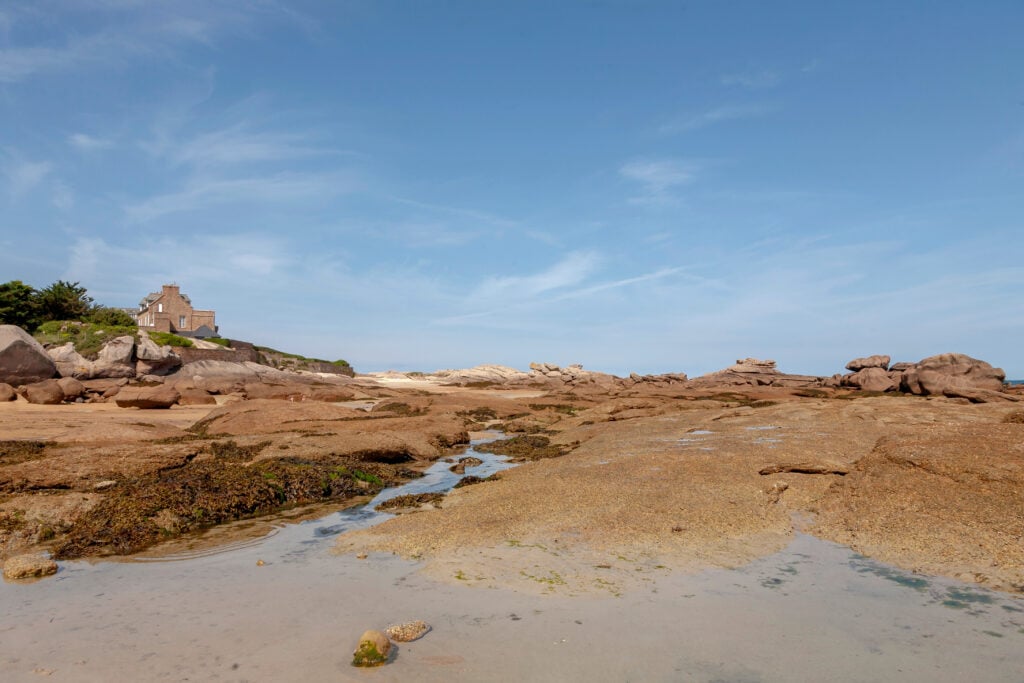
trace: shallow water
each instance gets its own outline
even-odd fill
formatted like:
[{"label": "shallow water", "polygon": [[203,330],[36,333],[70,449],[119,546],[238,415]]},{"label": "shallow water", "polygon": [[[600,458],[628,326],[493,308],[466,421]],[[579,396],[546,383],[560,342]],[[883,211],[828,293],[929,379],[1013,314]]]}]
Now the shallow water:
[{"label": "shallow water", "polygon": [[[364,560],[330,554],[336,534],[390,516],[372,512],[370,506],[282,527],[272,535],[235,544],[228,552],[184,551],[157,561],[63,563],[58,576],[33,584],[0,584],[0,681],[52,680],[285,681],[355,680],[394,681],[927,681],[1024,681],[1024,599],[949,580],[911,574],[862,557],[841,546],[798,534],[787,549],[734,570],[710,570],[691,575],[664,570],[642,588],[617,598],[545,596],[435,582],[416,571],[417,564],[382,554]],[[384,669],[360,672],[347,664],[361,630],[421,618],[435,627],[423,640],[398,646],[396,659]],[[459,477],[448,472],[449,463],[437,463],[425,477],[377,498],[442,489]],[[477,454],[486,464],[468,471],[481,477],[507,465],[491,454]]]}]

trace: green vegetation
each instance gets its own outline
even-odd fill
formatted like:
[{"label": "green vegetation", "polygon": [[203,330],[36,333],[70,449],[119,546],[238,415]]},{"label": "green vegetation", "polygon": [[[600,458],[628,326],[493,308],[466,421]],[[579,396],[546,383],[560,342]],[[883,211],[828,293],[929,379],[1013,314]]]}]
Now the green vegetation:
[{"label": "green vegetation", "polygon": [[233,520],[271,513],[287,506],[353,497],[378,492],[389,482],[403,476],[405,471],[390,465],[375,463],[360,464],[378,474],[348,468],[356,461],[347,457],[327,457],[310,460],[299,458],[278,458],[246,461],[264,447],[264,443],[244,447],[229,441],[207,447],[215,457],[193,460],[184,466],[120,480],[117,487],[94,507],[77,519],[54,550],[55,557],[64,559],[107,554],[128,554],[137,552],[167,537]]},{"label": "green vegetation", "polygon": [[385,655],[379,652],[375,644],[368,640],[365,640],[360,643],[358,648],[353,655],[352,665],[358,667],[373,667],[382,665],[386,663],[387,659]]},{"label": "green vegetation", "polygon": [[164,332],[148,332],[149,336],[152,341],[161,346],[184,347],[186,348],[194,346],[193,340],[179,336],[172,333]]},{"label": "green vegetation", "polygon": [[503,439],[478,445],[475,447],[477,451],[509,456],[513,461],[529,461],[562,456],[570,450],[571,446],[551,444],[549,437],[538,435],[521,435],[507,439]]},{"label": "green vegetation", "polygon": [[[322,371],[330,371],[325,366],[334,366],[342,374],[353,376],[354,371],[351,365],[344,359],[330,361],[323,359],[306,357],[299,354],[284,352],[266,346],[253,346],[261,355],[261,363],[279,369],[310,369]],[[309,366],[319,364],[319,368]]]},{"label": "green vegetation", "polygon": [[96,304],[85,288],[77,282],[72,283],[60,280],[39,291],[17,279],[0,284],[0,324],[18,325],[31,333],[45,323],[69,321],[93,324],[100,328],[137,328],[134,319],[126,311]]},{"label": "green vegetation", "polygon": [[114,326],[102,325],[88,322],[66,321],[49,321],[41,324],[36,331],[35,338],[43,344],[60,345],[72,342],[76,351],[86,358],[94,358],[105,343],[114,338],[125,336],[136,336],[138,331],[136,326]]},{"label": "green vegetation", "polygon": [[383,487],[384,483],[379,477],[373,474],[365,472],[357,469],[352,471],[351,475],[354,479],[366,482],[372,485]]},{"label": "green vegetation", "polygon": [[231,343],[229,339],[222,338],[216,337],[206,338],[205,341],[211,342],[227,348],[231,348]]}]

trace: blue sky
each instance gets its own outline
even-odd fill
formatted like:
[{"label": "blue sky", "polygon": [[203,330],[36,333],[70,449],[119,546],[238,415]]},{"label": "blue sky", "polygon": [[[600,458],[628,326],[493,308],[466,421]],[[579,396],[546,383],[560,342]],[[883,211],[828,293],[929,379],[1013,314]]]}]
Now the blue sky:
[{"label": "blue sky", "polygon": [[948,351],[969,352],[1024,378],[1024,40],[1021,2],[554,2],[248,2],[129,0],[8,1],[0,4],[0,281],[19,279],[41,287],[57,279],[80,281],[101,303],[129,306],[165,282],[177,281],[199,307],[215,308],[223,334],[313,356],[349,359],[359,370],[460,368],[490,361],[524,368],[532,361],[574,363],[609,372],[708,372],[747,356],[776,359],[784,371],[832,375],[852,357],[882,352],[904,361]]}]

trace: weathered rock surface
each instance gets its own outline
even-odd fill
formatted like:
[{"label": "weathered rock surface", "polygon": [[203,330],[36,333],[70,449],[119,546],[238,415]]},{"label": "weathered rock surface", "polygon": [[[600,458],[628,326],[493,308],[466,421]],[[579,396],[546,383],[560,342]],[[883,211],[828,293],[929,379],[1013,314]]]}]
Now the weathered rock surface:
[{"label": "weathered rock surface", "polygon": [[472,368],[453,370],[439,370],[432,375],[439,379],[442,384],[463,386],[482,383],[505,384],[523,381],[529,379],[529,374],[513,368],[499,365],[481,365]]},{"label": "weathered rock surface", "polygon": [[86,390],[84,384],[78,380],[71,377],[61,377],[57,382],[63,392],[65,400],[72,400],[83,395]]},{"label": "weathered rock surface", "polygon": [[866,391],[881,392],[892,391],[898,388],[898,382],[893,380],[889,373],[880,366],[874,365],[859,370],[842,378],[841,382],[842,386],[848,386]]},{"label": "weathered rock surface", "polygon": [[691,386],[711,388],[718,386],[764,386],[787,387],[803,387],[820,385],[822,381],[819,377],[786,374],[778,371],[774,360],[761,360],[752,358],[740,359],[733,365],[722,370],[706,374],[690,380]]},{"label": "weathered rock surface", "polygon": [[194,389],[184,388],[179,390],[179,395],[178,405],[213,405],[217,403],[215,397],[204,390],[200,389]]},{"label": "weathered rock surface", "polygon": [[109,378],[124,377],[131,378],[136,376],[136,370],[134,358],[135,344],[135,338],[127,335],[113,339],[106,343],[99,353],[96,361],[92,362],[91,377],[97,377]]},{"label": "weathered rock surface", "polygon": [[42,405],[53,405],[62,403],[65,399],[65,395],[63,390],[57,380],[51,379],[26,385],[21,388],[23,395],[30,403]]},{"label": "weathered rock surface", "polygon": [[42,346],[29,334],[18,326],[10,325],[0,325],[0,381],[15,386],[36,382],[55,377],[56,367]]},{"label": "weathered rock surface", "polygon": [[1021,397],[1013,394],[985,389],[957,386],[949,386],[942,391],[944,395],[951,398],[965,398],[974,403],[1003,402],[1017,402],[1021,400]]},{"label": "weathered rock surface", "polygon": [[385,631],[386,636],[396,642],[411,642],[420,638],[430,631],[431,627],[425,622],[421,620],[417,620],[396,625],[389,626]]},{"label": "weathered rock surface", "polygon": [[147,337],[143,337],[139,342],[136,349],[136,374],[141,375],[166,375],[174,371],[182,365],[182,359],[168,346],[160,346]]},{"label": "weathered rock surface", "polygon": [[116,404],[120,407],[133,407],[143,409],[166,409],[177,403],[180,397],[179,391],[169,386],[163,385],[156,387],[126,387],[121,389],[115,397]]},{"label": "weathered rock surface", "polygon": [[986,362],[960,353],[946,353],[923,359],[903,372],[900,385],[902,391],[918,395],[943,395],[946,390],[967,389],[980,389],[998,392],[1002,390],[1005,377],[1003,370],[992,366]]},{"label": "weathered rock surface", "polygon": [[887,355],[874,355],[866,357],[853,359],[844,366],[849,370],[855,373],[861,370],[872,368],[879,368],[883,370],[888,370],[891,357]]},{"label": "weathered rock surface", "polygon": [[59,570],[56,562],[42,555],[28,554],[11,557],[3,563],[3,575],[5,579],[14,580],[42,577],[55,574]]},{"label": "weathered rock surface", "polygon": [[16,400],[17,396],[15,389],[9,384],[0,382],[0,403],[12,401]]},{"label": "weathered rock surface", "polygon": [[46,351],[54,363],[61,377],[70,377],[78,379],[91,379],[93,375],[93,363],[79,354],[75,349],[73,343],[69,342],[66,344],[50,348]]},{"label": "weathered rock surface", "polygon": [[391,648],[391,643],[386,634],[378,630],[371,629],[364,632],[360,639],[357,647],[353,654],[352,666],[369,667],[379,666],[387,663]]},{"label": "weathered rock surface", "polygon": [[251,362],[236,362],[213,360],[201,360],[184,364],[181,368],[169,378],[174,384],[184,386],[181,382],[188,382],[187,386],[202,389],[215,394],[243,393],[247,386],[262,383],[285,385],[300,384],[316,384],[340,386],[350,383],[351,379],[343,375],[333,375],[329,376],[283,371]]}]

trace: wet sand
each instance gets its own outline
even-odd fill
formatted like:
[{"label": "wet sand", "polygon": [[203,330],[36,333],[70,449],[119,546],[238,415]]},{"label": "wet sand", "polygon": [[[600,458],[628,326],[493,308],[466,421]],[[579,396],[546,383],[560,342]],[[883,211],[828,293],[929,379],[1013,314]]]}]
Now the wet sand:
[{"label": "wet sand", "polygon": [[[65,564],[56,578],[34,584],[0,586],[0,670],[5,681],[107,681],[111,680],[228,681],[372,680],[377,681],[868,681],[1020,681],[1024,666],[1024,600],[950,581],[911,575],[859,557],[842,547],[799,534],[785,550],[735,570],[709,570],[697,574],[665,573],[650,576],[644,587],[617,597],[571,597],[439,583],[417,571],[417,564],[388,555],[372,555],[366,560],[330,555],[331,538],[316,535],[323,522],[290,527],[258,544],[180,562]],[[422,618],[434,629],[419,641],[399,645],[394,662],[378,670],[356,670],[349,666],[350,653],[362,629]]]}]

